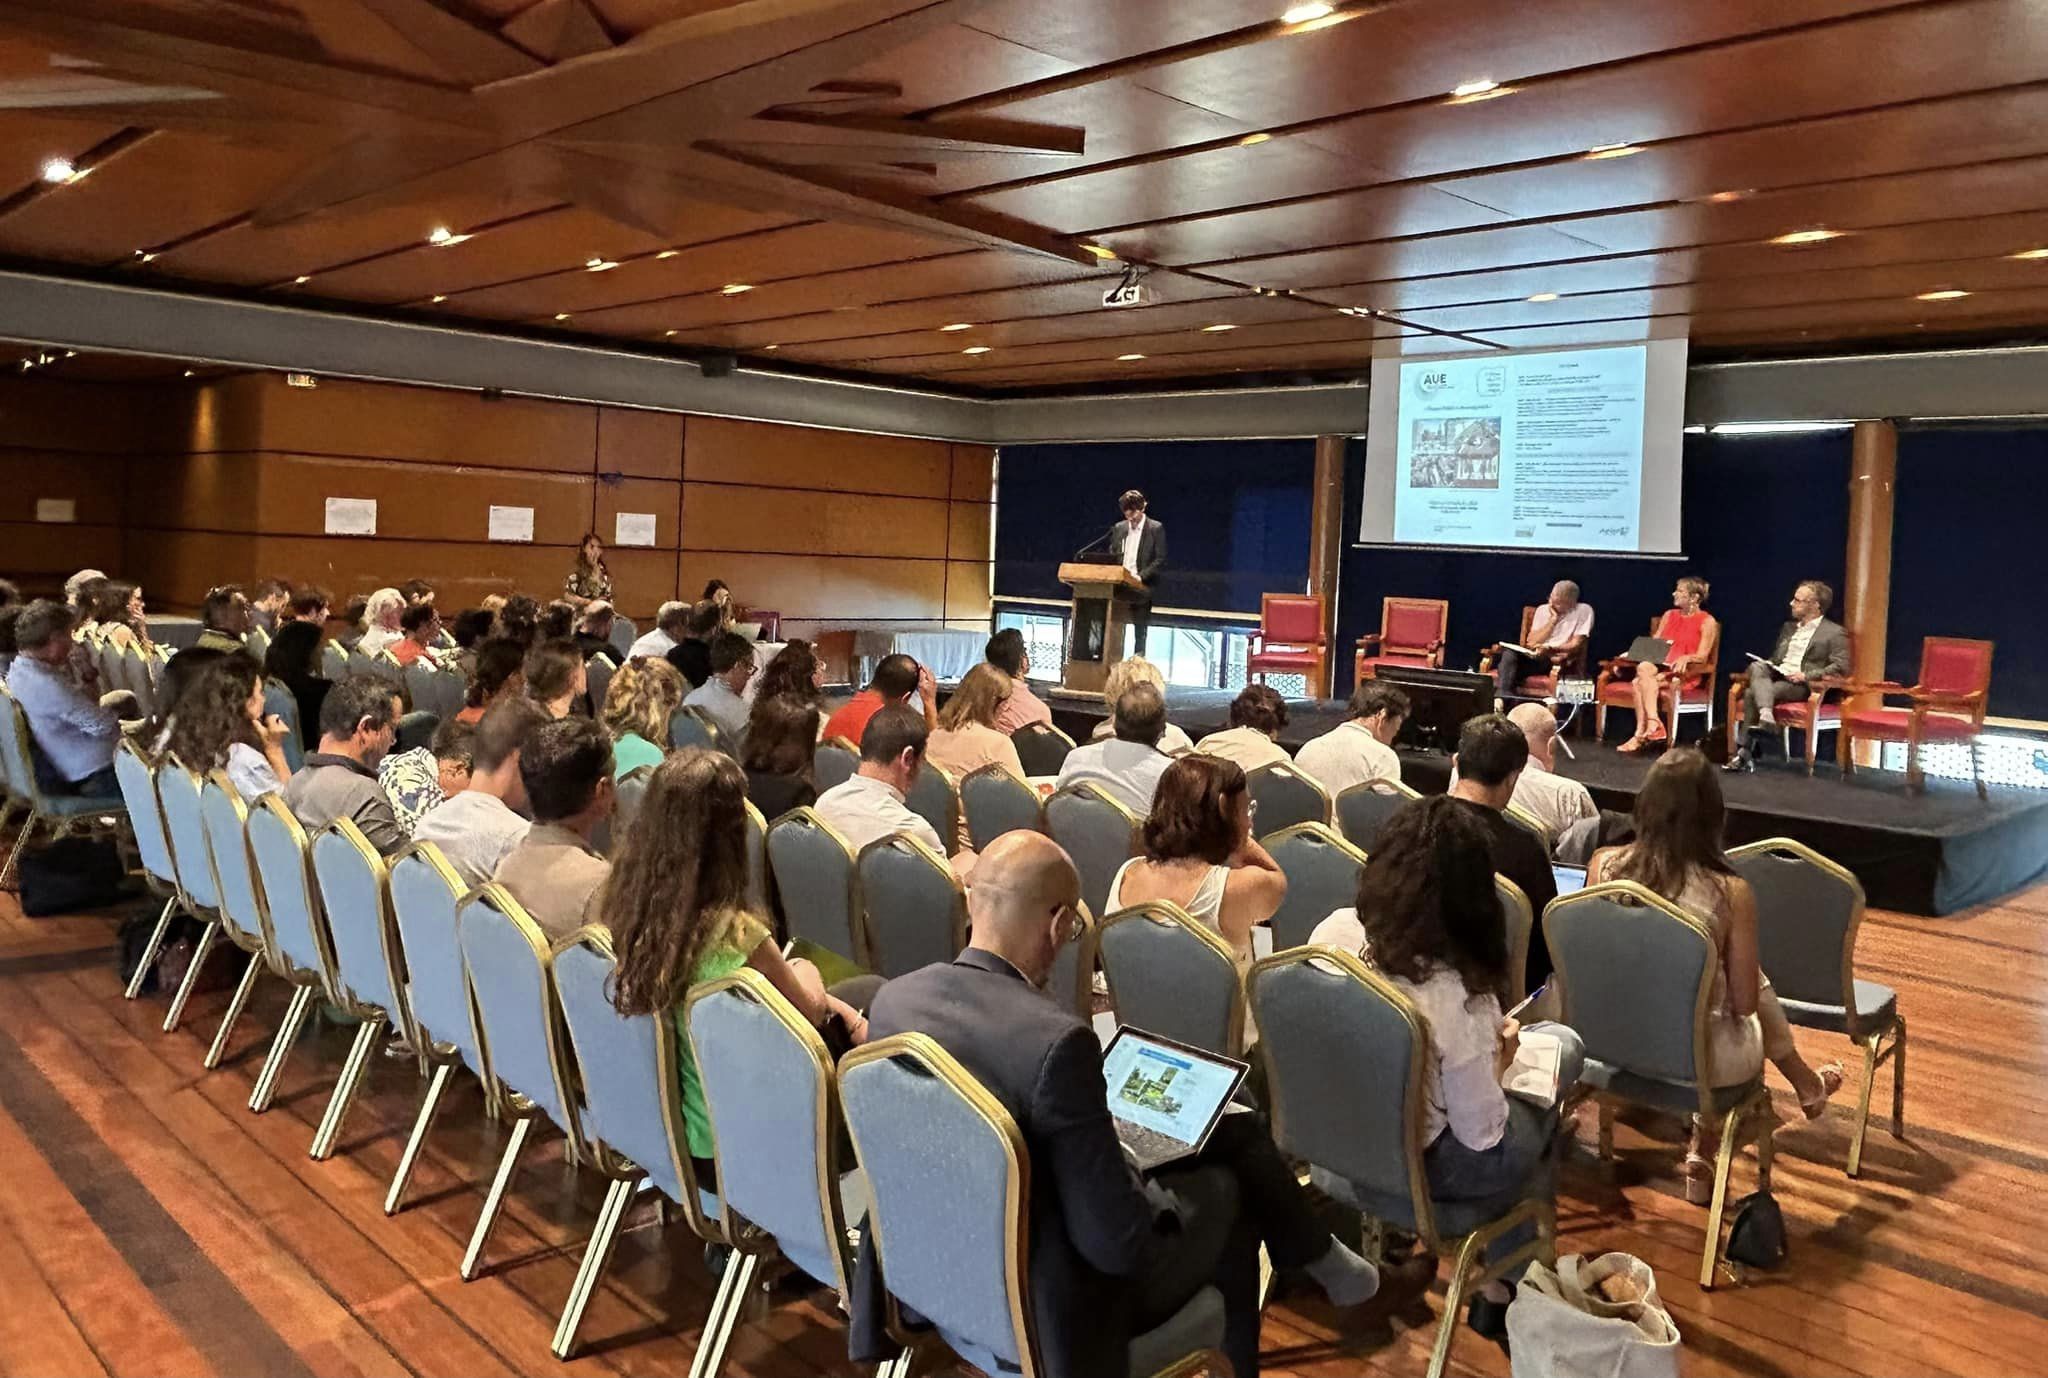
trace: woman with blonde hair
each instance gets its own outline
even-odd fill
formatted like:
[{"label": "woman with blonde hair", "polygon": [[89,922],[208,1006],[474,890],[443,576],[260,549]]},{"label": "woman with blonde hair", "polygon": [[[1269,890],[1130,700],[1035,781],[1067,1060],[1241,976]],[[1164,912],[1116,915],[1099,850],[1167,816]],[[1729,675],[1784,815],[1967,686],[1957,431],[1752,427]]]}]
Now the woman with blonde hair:
[{"label": "woman with blonde hair", "polygon": [[[1092,735],[1094,741],[1110,737],[1114,733],[1116,704],[1128,689],[1139,683],[1149,683],[1165,697],[1166,688],[1164,676],[1156,665],[1142,657],[1134,656],[1118,662],[1108,673],[1103,693],[1104,702],[1110,708],[1110,715],[1097,723]],[[1157,743],[1157,750],[1168,755],[1180,755],[1193,749],[1193,742],[1186,732],[1169,722]]]},{"label": "woman with blonde hair", "polygon": [[659,766],[668,751],[670,719],[683,700],[685,692],[682,676],[664,660],[640,656],[618,669],[605,693],[601,719],[614,744],[615,773],[618,778],[641,765]]},{"label": "woman with blonde hair", "polygon": [[[1703,609],[1710,589],[1706,580],[1690,575],[1678,578],[1672,594],[1672,607],[1663,614],[1653,635],[1670,643],[1664,664],[1644,662],[1634,664],[1632,687],[1636,702],[1637,726],[1635,733],[1616,750],[1633,754],[1647,746],[1665,744],[1676,729],[1678,704],[1686,689],[1694,687],[1711,666],[1717,647],[1707,644],[1707,633],[1715,619]],[[1668,732],[1662,720],[1668,691],[1672,727]]]},{"label": "woman with blonde hair", "polygon": [[1025,773],[1012,739],[993,725],[1013,686],[1009,676],[985,662],[970,669],[938,713],[938,729],[928,737],[926,759],[943,767],[957,779],[987,764],[999,764],[1022,779]]}]

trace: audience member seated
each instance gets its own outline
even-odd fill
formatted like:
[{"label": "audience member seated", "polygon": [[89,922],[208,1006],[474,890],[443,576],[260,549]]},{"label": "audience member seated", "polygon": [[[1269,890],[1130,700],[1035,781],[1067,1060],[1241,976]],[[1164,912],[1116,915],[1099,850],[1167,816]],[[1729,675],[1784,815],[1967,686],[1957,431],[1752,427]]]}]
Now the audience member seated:
[{"label": "audience member seated", "polygon": [[972,872],[976,854],[963,847],[956,852],[928,821],[904,803],[922,770],[929,735],[922,718],[913,710],[900,704],[884,708],[871,717],[861,740],[861,759],[855,774],[818,797],[814,809],[856,853],[870,842],[897,833],[912,835],[943,857],[952,851],[951,867],[963,880]]},{"label": "audience member seated", "polygon": [[560,639],[538,641],[526,653],[522,663],[523,691],[528,697],[541,704],[557,719],[568,717],[580,703],[586,703],[587,678],[584,659],[573,642]]},{"label": "audience member seated", "polygon": [[1562,669],[1581,663],[1595,620],[1592,606],[1580,601],[1580,588],[1574,581],[1560,580],[1553,587],[1545,604],[1537,609],[1530,623],[1527,647],[1538,654],[1532,657],[1503,645],[1494,668],[1498,696],[1502,698],[1512,695],[1525,677],[1554,675]]},{"label": "audience member seated", "polygon": [[98,587],[91,613],[89,628],[111,645],[120,648],[135,646],[146,652],[154,649],[146,617],[146,608],[141,587],[119,580],[107,580]]},{"label": "audience member seated", "polygon": [[667,653],[667,658],[683,676],[692,691],[700,686],[711,676],[710,641],[719,631],[719,607],[706,599],[692,607],[686,620],[684,634]]},{"label": "audience member seated", "polygon": [[397,590],[408,607],[423,603],[432,603],[436,601],[436,590],[430,582],[424,579],[416,578],[402,582],[397,586]]},{"label": "audience member seated", "polygon": [[995,726],[1000,708],[1012,691],[1012,680],[998,668],[984,663],[970,669],[938,714],[939,728],[928,737],[927,758],[959,779],[986,764],[999,764],[1021,779],[1025,775],[1018,753],[1010,738]]},{"label": "audience member seated", "polygon": [[88,612],[99,583],[104,582],[107,577],[104,572],[96,569],[88,568],[77,571],[66,579],[63,588],[63,602],[77,618],[82,617]]},{"label": "audience member seated", "polygon": [[1247,685],[1231,703],[1228,729],[1207,735],[1195,745],[1196,752],[1233,761],[1246,772],[1271,763],[1290,761],[1287,752],[1277,744],[1276,737],[1289,721],[1285,702],[1275,690],[1263,684]]},{"label": "audience member seated", "polygon": [[610,873],[610,863],[592,847],[592,838],[598,826],[610,817],[615,798],[611,743],[600,725],[585,718],[567,718],[536,727],[525,739],[520,755],[520,772],[534,822],[528,834],[503,858],[492,877],[520,903],[553,943],[569,935],[584,922],[592,896]]},{"label": "audience member seated", "polygon": [[1492,870],[1507,877],[1523,891],[1537,920],[1531,936],[1526,977],[1526,989],[1532,993],[1547,981],[1553,969],[1539,919],[1558,891],[1545,846],[1532,834],[1503,816],[1528,762],[1529,749],[1522,731],[1504,715],[1494,714],[1471,718],[1461,728],[1450,796],[1479,824],[1488,839]]},{"label": "audience member seated", "polygon": [[1330,731],[1303,744],[1295,756],[1297,766],[1320,783],[1332,797],[1358,784],[1399,784],[1402,764],[1393,746],[1411,706],[1406,693],[1391,684],[1368,677],[1358,684],[1348,702],[1348,719]]},{"label": "audience member seated", "polygon": [[273,633],[288,614],[291,601],[291,588],[288,582],[277,578],[267,578],[257,582],[249,592],[252,626],[262,629],[266,634]]},{"label": "audience member seated", "polygon": [[710,646],[711,673],[704,683],[687,694],[684,703],[706,714],[717,727],[728,750],[736,748],[746,729],[749,707],[745,691],[755,672],[752,643],[738,633],[728,631],[717,634]]},{"label": "audience member seated", "polygon": [[265,674],[291,692],[296,705],[302,745],[309,750],[318,746],[321,707],[333,684],[323,674],[322,650],[325,640],[325,623],[293,619],[285,622],[278,628],[265,654]]},{"label": "audience member seated", "polygon": [[1631,753],[1670,739],[1662,718],[1665,694],[1668,687],[1674,700],[1672,730],[1676,725],[1676,698],[1698,678],[1704,633],[1711,616],[1702,609],[1709,592],[1708,582],[1695,576],[1680,577],[1672,593],[1673,606],[1661,616],[1653,636],[1671,643],[1662,666],[1648,662],[1636,663],[1633,668],[1637,718],[1635,733],[1616,750]]},{"label": "audience member seated", "polygon": [[753,705],[739,755],[747,783],[747,796],[769,822],[792,809],[816,802],[814,760],[821,716],[818,708],[793,695],[760,695]]},{"label": "audience member seated", "polygon": [[[193,646],[178,652],[166,662],[155,692],[155,710],[135,734],[151,756],[159,756],[168,749],[171,729],[184,696],[207,668],[225,657],[229,653]],[[314,747],[318,744],[319,728],[317,719],[314,723]]]},{"label": "audience member seated", "polygon": [[1554,772],[1559,726],[1554,712],[1547,704],[1523,702],[1506,715],[1523,734],[1528,747],[1528,761],[1515,786],[1510,802],[1542,824],[1555,844],[1572,825],[1587,819],[1598,819],[1599,811],[1585,785]]},{"label": "audience member seated", "polygon": [[772,916],[749,909],[745,786],[740,767],[724,753],[689,748],[672,756],[653,774],[639,812],[621,840],[610,876],[592,897],[585,920],[609,927],[617,963],[613,999],[621,1014],[672,1017],[677,1025],[677,1070],[689,1152],[705,1185],[715,1181],[711,1127],[683,1016],[683,1000],[692,986],[724,977],[747,965],[762,974],[806,1020],[824,1030],[836,1053],[866,1040],[866,1021],[853,1005],[826,990],[815,966],[802,959],[785,959],[771,931]]},{"label": "audience member seated", "polygon": [[802,639],[792,639],[779,650],[762,670],[752,691],[756,705],[764,698],[787,697],[819,710],[819,728],[822,733],[824,719],[823,664],[817,657],[811,643]]},{"label": "audience member seated", "polygon": [[334,639],[351,653],[358,651],[368,618],[369,595],[351,595],[342,606],[337,618],[342,624]]},{"label": "audience member seated", "polygon": [[884,707],[907,705],[913,692],[919,696],[928,734],[937,728],[936,685],[931,673],[907,654],[894,653],[879,660],[869,685],[831,715],[825,727],[826,737],[843,737],[856,743],[862,741],[867,722]]},{"label": "audience member seated", "polygon": [[18,653],[8,672],[7,685],[25,718],[37,752],[35,762],[41,787],[52,792],[112,799],[120,797],[112,760],[120,739],[120,722],[114,710],[101,706],[97,674],[73,639],[74,612],[66,605],[39,599],[20,611],[14,623]]},{"label": "audience member seated", "polygon": [[507,597],[498,611],[494,635],[512,640],[524,649],[529,648],[538,640],[539,605],[533,598],[522,594],[515,594]]},{"label": "audience member seated", "polygon": [[312,585],[301,585],[293,591],[287,610],[287,615],[280,619],[281,624],[289,622],[308,622],[323,628],[330,619],[332,596],[327,589]]},{"label": "audience member seated", "polygon": [[476,725],[470,743],[471,763],[467,786],[422,816],[413,830],[414,840],[434,843],[469,888],[489,881],[504,857],[525,838],[532,824],[521,814],[529,807],[520,770],[522,748],[531,733],[552,720],[540,706],[519,696],[508,696],[490,708]]},{"label": "audience member seated", "polygon": [[1113,718],[1115,737],[1109,740],[1097,740],[1069,752],[1056,780],[1059,788],[1082,782],[1094,784],[1142,818],[1150,813],[1158,783],[1174,759],[1160,750],[1166,725],[1164,701],[1158,689],[1142,680],[1126,690],[1115,706]]},{"label": "audience member seated", "polygon": [[179,701],[171,727],[169,750],[186,766],[203,774],[222,768],[246,803],[280,790],[292,774],[281,746],[290,729],[281,717],[265,714],[262,681],[253,659],[242,651],[209,662]]},{"label": "audience member seated", "polygon": [[524,662],[528,652],[518,641],[508,637],[492,636],[479,645],[465,691],[465,707],[457,713],[456,720],[473,723],[480,721],[488,709],[504,698],[519,696],[524,688]]},{"label": "audience member seated", "polygon": [[601,653],[617,660],[618,648],[612,644],[611,636],[617,619],[613,604],[600,600],[588,603],[584,606],[578,619],[574,639],[579,649],[587,660]]},{"label": "audience member seated", "polygon": [[573,641],[579,610],[575,605],[563,600],[557,600],[550,603],[541,611],[538,634],[542,640],[564,640]]},{"label": "audience member seated", "polygon": [[466,790],[472,767],[471,749],[475,727],[453,719],[437,724],[428,746],[388,753],[378,767],[378,779],[400,824],[409,836],[413,835],[419,820],[446,800]]},{"label": "audience member seated", "polygon": [[[1096,724],[1090,740],[1102,741],[1115,735],[1117,706],[1128,689],[1139,684],[1147,684],[1157,691],[1163,703],[1166,688],[1164,678],[1157,666],[1142,657],[1125,658],[1110,669],[1106,679],[1103,699],[1111,714]],[[1165,723],[1158,745],[1160,751],[1177,756],[1193,749],[1192,739],[1177,725]]]},{"label": "audience member seated", "polygon": [[[1432,1201],[1478,1202],[1490,1216],[1525,1198],[1532,1181],[1555,1197],[1559,1111],[1502,1091],[1501,1078],[1514,1059],[1521,1029],[1502,1015],[1501,994],[1510,986],[1510,955],[1490,874],[1488,834],[1472,811],[1441,796],[1411,803],[1388,820],[1360,880],[1355,908],[1335,911],[1313,931],[1310,942],[1356,953],[1413,1002],[1430,1033],[1424,1095],[1424,1174]],[[1492,1282],[1475,1300],[1469,1315],[1472,1328],[1496,1340],[1506,1334],[1504,1311],[1513,1294],[1510,1282]],[[1562,1024],[1531,1024],[1560,1043],[1559,1088],[1572,1087],[1584,1063],[1583,1044]],[[1505,1236],[1491,1247],[1508,1254],[1530,1241],[1531,1224]]]},{"label": "audience member seated", "polygon": [[[994,841],[969,897],[971,944],[950,964],[934,964],[891,981],[876,994],[868,1015],[871,1038],[916,1032],[932,1038],[1002,1104],[1022,1135],[1031,1166],[1027,1288],[1042,1365],[1047,1378],[1088,1378],[1127,1371],[1130,1338],[1162,1323],[1205,1286],[1218,1286],[1227,1312],[1224,1351],[1235,1373],[1250,1378],[1259,1371],[1259,1245],[1278,1270],[1304,1269],[1333,1304],[1352,1307],[1374,1296],[1382,1281],[1373,1266],[1329,1234],[1256,1113],[1229,1113],[1218,1123],[1199,1156],[1163,1167],[1149,1180],[1134,1169],[1115,1134],[1095,1031],[1041,991],[1061,947],[1079,937],[1080,880],[1065,852],[1042,834],[1018,830]],[[868,1229],[864,1231],[853,1290],[850,1353],[859,1362],[892,1356],[897,1346],[879,1328],[886,1286]],[[1421,1273],[1411,1264],[1399,1281],[1419,1289]]]},{"label": "audience member seated", "polygon": [[1151,811],[1143,826],[1144,855],[1125,862],[1111,881],[1105,904],[1109,912],[1148,901],[1167,900],[1219,933],[1230,945],[1241,974],[1253,960],[1252,930],[1275,913],[1287,894],[1287,880],[1278,865],[1253,836],[1252,813],[1244,771],[1232,760],[1198,753],[1174,760],[1161,777]]},{"label": "audience member seated", "polygon": [[654,628],[640,635],[632,644],[627,653],[628,660],[644,657],[663,658],[677,645],[687,629],[691,605],[677,601],[669,601],[661,604],[657,611]]},{"label": "audience member seated", "polygon": [[373,676],[359,676],[335,683],[322,704],[318,750],[306,756],[301,769],[286,782],[282,799],[309,835],[342,816],[351,819],[378,853],[389,857],[410,841],[377,779],[376,768],[393,747],[401,704],[390,684]]},{"label": "audience member seated", "polygon": [[408,605],[400,615],[401,638],[391,646],[391,653],[400,665],[409,666],[423,662],[431,668],[438,668],[439,663],[434,647],[442,633],[442,623],[434,603],[428,601]]},{"label": "audience member seated", "polygon": [[396,588],[385,587],[377,590],[368,597],[363,614],[363,632],[355,647],[365,655],[373,655],[392,650],[403,636],[402,617],[408,605],[404,595]]},{"label": "audience member seated", "polygon": [[[1768,1057],[1791,1085],[1806,1119],[1817,1119],[1844,1078],[1839,1062],[1815,1070],[1801,1057],[1776,994],[1759,966],[1756,903],[1750,884],[1734,872],[1723,852],[1725,805],[1717,771],[1698,750],[1682,747],[1655,763],[1645,778],[1634,805],[1635,838],[1627,845],[1596,852],[1589,867],[1588,882],[1632,880],[1699,919],[1711,932],[1721,959],[1712,986],[1708,1047],[1709,1084],[1718,1087],[1740,1085],[1755,1077]],[[1714,1127],[1700,1125],[1695,1116],[1694,1137],[1685,1162],[1687,1199],[1701,1205],[1710,1200],[1719,1135]]]},{"label": "audience member seated", "polygon": [[468,679],[474,679],[476,672],[476,659],[481,646],[490,635],[495,615],[482,607],[464,609],[456,615],[451,627],[452,638],[456,648],[452,664]]},{"label": "audience member seated", "polygon": [[617,777],[640,766],[659,766],[669,747],[669,722],[685,696],[682,676],[662,658],[638,658],[617,669],[606,692],[601,721],[613,742]]},{"label": "audience member seated", "polygon": [[1027,681],[1030,665],[1022,631],[1010,628],[998,632],[987,641],[984,660],[1008,676],[1012,686],[1010,694],[998,711],[995,727],[1009,735],[1031,723],[1052,724],[1051,710],[1029,687]]},{"label": "audience member seated", "polygon": [[201,648],[229,652],[242,651],[251,623],[250,604],[240,586],[227,585],[213,588],[206,594],[201,611],[203,629],[193,645]]},{"label": "audience member seated", "polygon": [[707,581],[700,598],[714,605],[718,611],[717,630],[732,630],[738,619],[738,609],[731,591],[723,580],[714,578]]}]

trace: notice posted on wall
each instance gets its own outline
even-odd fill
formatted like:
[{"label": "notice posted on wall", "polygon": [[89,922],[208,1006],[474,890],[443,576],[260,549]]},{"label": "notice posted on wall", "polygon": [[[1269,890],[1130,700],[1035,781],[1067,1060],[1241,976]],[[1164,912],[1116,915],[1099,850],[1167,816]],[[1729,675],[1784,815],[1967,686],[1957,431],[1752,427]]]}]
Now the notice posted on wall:
[{"label": "notice posted on wall", "polygon": [[76,521],[76,506],[74,498],[38,498],[35,510],[35,521],[43,523],[72,523]]},{"label": "notice posted on wall", "polygon": [[488,539],[495,542],[510,542],[531,543],[534,538],[534,508],[526,506],[509,506],[491,505],[488,510]]},{"label": "notice posted on wall", "polygon": [[616,515],[614,545],[622,547],[652,547],[656,544],[657,514],[620,512]]},{"label": "notice posted on wall", "polygon": [[374,536],[377,532],[377,501],[373,499],[330,497],[325,499],[324,532],[329,535],[360,536]]}]

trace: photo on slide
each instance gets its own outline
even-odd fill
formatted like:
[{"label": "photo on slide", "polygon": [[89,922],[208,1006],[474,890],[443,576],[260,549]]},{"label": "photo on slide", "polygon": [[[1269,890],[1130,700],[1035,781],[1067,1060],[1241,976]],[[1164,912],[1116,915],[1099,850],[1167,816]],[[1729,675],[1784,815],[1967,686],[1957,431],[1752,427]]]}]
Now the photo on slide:
[{"label": "photo on slide", "polygon": [[1411,422],[1410,470],[1409,486],[1414,489],[1496,489],[1500,488],[1501,418],[1497,416],[1479,417],[1417,418]]},{"label": "photo on slide", "polygon": [[1171,1117],[1181,1113],[1182,1102],[1169,1092],[1177,1073],[1177,1068],[1167,1067],[1155,1077],[1147,1076],[1135,1066],[1118,1094],[1121,1101]]}]

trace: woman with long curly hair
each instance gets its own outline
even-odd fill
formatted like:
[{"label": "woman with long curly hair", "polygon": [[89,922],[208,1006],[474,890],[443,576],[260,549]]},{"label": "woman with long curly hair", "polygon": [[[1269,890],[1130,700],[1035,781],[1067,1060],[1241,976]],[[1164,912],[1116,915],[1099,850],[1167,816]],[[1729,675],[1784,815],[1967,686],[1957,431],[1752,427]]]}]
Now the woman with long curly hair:
[{"label": "woman with long curly hair", "polygon": [[240,653],[224,655],[206,666],[177,701],[167,746],[188,768],[204,773],[223,768],[245,802],[282,789],[291,772],[280,745],[291,729],[280,716],[265,713],[261,675],[252,657]]},{"label": "woman with long curly hair", "polygon": [[681,674],[663,659],[641,657],[630,661],[616,672],[605,694],[601,720],[614,745],[615,773],[619,777],[642,765],[659,766],[670,745],[669,722],[687,692]]},{"label": "woman with long curly hair", "polygon": [[564,590],[566,600],[578,609],[591,602],[599,601],[610,602],[613,596],[613,583],[604,556],[603,540],[594,530],[586,533],[579,544],[577,556],[571,571],[565,579]]},{"label": "woman with long curly hair", "polygon": [[[1387,821],[1360,879],[1355,909],[1338,909],[1317,927],[1310,942],[1356,953],[1411,1001],[1428,1028],[1428,1061],[1424,1071],[1424,1170],[1432,1200],[1483,1202],[1488,1218],[1529,1194],[1529,1184],[1541,1177],[1553,1193],[1557,1108],[1506,1094],[1500,1080],[1515,1058],[1520,1026],[1502,1016],[1501,997],[1510,983],[1510,953],[1493,879],[1488,836],[1482,824],[1453,798],[1435,796],[1407,804]],[[1469,1323],[1489,1338],[1503,1336],[1511,1286],[1495,1282],[1474,1299]],[[1574,1032],[1557,1024],[1532,1025],[1558,1044],[1560,1094],[1577,1081],[1584,1049]],[[1512,1252],[1533,1235],[1533,1224],[1504,1237],[1487,1252]]]},{"label": "woman with long curly hair", "polygon": [[144,651],[153,650],[153,645],[146,618],[146,608],[140,586],[111,578],[98,586],[91,606],[89,626],[114,645],[123,648],[134,644]]},{"label": "woman with long curly hair", "polygon": [[325,622],[294,620],[285,623],[278,628],[265,655],[265,672],[268,677],[281,683],[292,693],[297,705],[302,745],[308,750],[317,749],[320,737],[319,721],[321,708],[332,685],[323,673],[322,648],[326,638]]},{"label": "woman with long curly hair", "polygon": [[802,639],[793,639],[774,655],[763,669],[753,688],[753,696],[756,703],[772,697],[788,697],[811,707],[821,707],[825,699],[822,686],[823,667],[811,643]]},{"label": "woman with long curly hair", "polygon": [[746,965],[761,973],[806,1019],[821,1027],[838,1017],[852,1043],[865,1041],[866,1021],[850,1004],[826,991],[816,968],[806,961],[784,959],[765,916],[749,910],[744,774],[732,757],[699,747],[672,753],[654,772],[639,810],[619,846],[610,874],[591,902],[589,917],[609,927],[617,961],[613,1002],[620,1014],[667,1016],[676,1021],[680,1088],[689,1151],[701,1174],[712,1171],[713,1142],[701,1083],[683,1023],[683,1000],[692,985],[721,978]]}]

